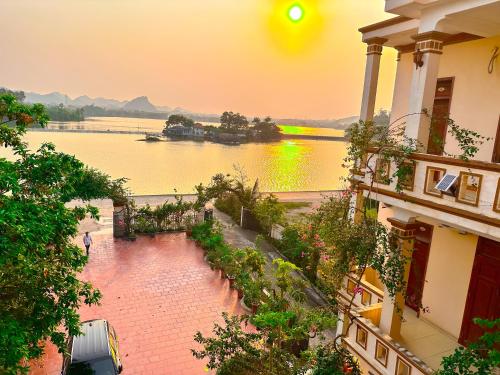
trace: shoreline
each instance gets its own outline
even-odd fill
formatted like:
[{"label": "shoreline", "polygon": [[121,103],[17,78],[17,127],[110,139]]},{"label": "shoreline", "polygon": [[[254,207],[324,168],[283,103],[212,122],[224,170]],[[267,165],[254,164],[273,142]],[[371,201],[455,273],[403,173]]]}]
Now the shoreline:
[{"label": "shoreline", "polygon": [[[87,231],[94,234],[103,233],[112,233],[113,215],[113,208],[112,201],[108,199],[102,200],[93,200],[88,202],[99,209],[99,220],[92,219],[88,217],[79,223],[78,228],[78,232],[80,235]],[[324,198],[330,195],[337,194],[342,190],[323,190],[319,191],[307,191],[285,192],[260,192],[264,195],[272,194],[276,195],[281,202],[305,202],[310,203],[310,207],[306,209],[300,209],[303,211],[312,210],[318,206]],[[135,201],[137,207],[141,207],[147,204],[154,206],[158,205],[170,200],[173,200],[176,195],[181,196],[186,200],[191,201],[195,199],[196,194],[161,194],[157,195],[130,195]],[[78,205],[81,201],[73,201],[68,205],[73,206]]]},{"label": "shoreline", "polygon": [[[42,128],[29,128],[28,131],[33,132],[60,133],[77,133],[100,134],[114,134],[137,135],[145,135],[152,132],[151,131],[125,130],[93,129],[64,129]],[[280,138],[266,141],[247,141],[235,144],[233,145],[238,145],[252,143],[268,143],[279,142],[283,140],[315,140],[322,141],[345,142],[348,140],[342,136],[317,135],[305,134],[282,134]],[[192,137],[184,137],[174,138],[166,136],[164,141],[169,142],[190,141],[209,142],[221,144],[228,144],[223,142],[209,139],[202,139],[198,140]],[[138,141],[144,141],[143,139]]]}]

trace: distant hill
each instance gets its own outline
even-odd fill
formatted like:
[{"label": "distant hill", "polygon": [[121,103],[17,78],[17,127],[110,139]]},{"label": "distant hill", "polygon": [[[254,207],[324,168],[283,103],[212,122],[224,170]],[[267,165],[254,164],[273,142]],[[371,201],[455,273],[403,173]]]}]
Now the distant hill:
[{"label": "distant hill", "polygon": [[[210,114],[193,112],[180,107],[156,106],[150,102],[147,96],[141,96],[128,101],[121,101],[113,99],[99,97],[93,98],[85,95],[72,99],[67,95],[58,92],[54,92],[47,94],[42,94],[31,92],[25,92],[25,101],[29,103],[41,103],[48,106],[55,106],[62,104],[67,107],[79,109],[83,109],[86,116],[108,116],[133,117],[166,119],[170,114],[180,114],[191,118],[196,121],[217,122],[220,116],[219,114]],[[280,124],[329,128],[344,130],[354,122],[358,121],[359,116],[351,116],[346,118],[336,119],[323,119],[319,120],[303,119],[276,119],[275,121]],[[253,115],[246,118],[252,119]]]},{"label": "distant hill", "polygon": [[46,105],[57,105],[62,104],[66,106],[70,105],[72,101],[70,97],[64,94],[58,92],[54,92],[47,94],[41,94],[30,92],[25,92],[25,101],[29,103],[40,103]]},{"label": "distant hill", "polygon": [[78,107],[82,107],[92,105],[98,106],[103,108],[114,109],[118,109],[123,107],[128,101],[120,101],[112,99],[100,98],[102,97],[94,98],[90,98],[88,95],[78,97],[72,101],[71,105]]},{"label": "distant hill", "polygon": [[122,109],[131,111],[135,111],[158,112],[157,108],[152,104],[149,101],[147,97],[143,96],[133,99],[130,101],[121,101],[113,99],[109,99],[100,97],[96,98],[92,98],[86,95],[72,99],[67,95],[57,92],[46,94],[42,94],[31,92],[25,92],[25,101],[29,103],[41,103],[48,106],[56,106],[62,103],[64,106],[80,108],[87,106],[95,106],[106,109]]},{"label": "distant hill", "polygon": [[151,104],[149,100],[146,96],[142,96],[134,99],[126,103],[122,108],[123,110],[130,111],[155,112],[158,112],[157,108],[152,104]]}]

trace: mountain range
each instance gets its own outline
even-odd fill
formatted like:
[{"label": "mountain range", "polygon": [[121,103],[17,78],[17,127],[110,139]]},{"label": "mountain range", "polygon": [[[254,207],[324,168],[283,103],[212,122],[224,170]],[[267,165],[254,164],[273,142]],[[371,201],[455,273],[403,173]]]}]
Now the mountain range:
[{"label": "mountain range", "polygon": [[[140,96],[128,101],[121,101],[102,97],[92,98],[86,95],[81,96],[71,99],[68,95],[58,92],[54,92],[46,94],[41,94],[33,92],[25,92],[25,101],[29,103],[41,103],[48,106],[53,106],[61,104],[65,106],[79,108],[90,106],[100,107],[106,110],[118,110],[131,113],[130,117],[133,117],[133,113],[141,112],[153,114],[156,116],[164,114],[181,114],[194,117],[202,121],[217,121],[220,115],[214,114],[206,114],[193,112],[179,107],[173,108],[166,106],[158,106],[151,103],[147,96]],[[297,125],[305,125],[317,127],[324,127],[340,129],[344,129],[354,122],[358,120],[357,115],[339,119],[324,119],[320,120],[300,119],[276,119],[276,121],[282,124]]]},{"label": "mountain range", "polygon": [[49,106],[63,104],[64,106],[75,107],[79,108],[92,105],[106,109],[122,109],[130,111],[159,112],[168,112],[171,110],[167,107],[162,107],[161,110],[153,105],[146,96],[137,97],[129,101],[122,101],[100,97],[92,98],[86,95],[80,96],[72,100],[68,95],[57,92],[53,92],[48,94],[42,94],[31,92],[25,92],[25,101],[29,103],[41,103]]}]

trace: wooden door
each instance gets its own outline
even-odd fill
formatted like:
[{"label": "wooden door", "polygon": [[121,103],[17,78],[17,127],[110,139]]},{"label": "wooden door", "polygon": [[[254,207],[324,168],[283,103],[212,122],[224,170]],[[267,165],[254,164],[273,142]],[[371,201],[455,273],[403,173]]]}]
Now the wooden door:
[{"label": "wooden door", "polygon": [[478,243],[472,272],[459,341],[463,345],[476,341],[484,332],[480,327],[473,323],[473,318],[495,319],[500,317],[500,242],[487,239],[480,237]]},{"label": "wooden door", "polygon": [[497,127],[497,131],[495,139],[494,147],[492,157],[492,162],[495,163],[500,163],[500,118],[499,116],[499,121]]},{"label": "wooden door", "polygon": [[445,78],[438,79],[436,87],[435,96],[432,112],[432,119],[427,148],[427,153],[437,155],[441,155],[444,150],[444,142],[445,142],[448,125],[453,87],[453,77]]},{"label": "wooden door", "polygon": [[416,237],[412,256],[405,300],[406,300],[406,305],[419,313],[421,305],[426,273],[433,227],[430,225],[423,223],[417,222],[418,226],[416,232]]}]

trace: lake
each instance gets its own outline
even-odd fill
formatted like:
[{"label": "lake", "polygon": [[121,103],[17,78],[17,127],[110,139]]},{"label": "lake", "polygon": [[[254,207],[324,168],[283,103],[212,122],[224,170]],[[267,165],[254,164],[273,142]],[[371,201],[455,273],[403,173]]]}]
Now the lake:
[{"label": "lake", "polygon": [[[192,193],[195,185],[201,182],[208,183],[213,175],[220,172],[231,173],[235,165],[243,169],[252,183],[258,177],[260,191],[308,191],[331,190],[342,188],[339,179],[348,173],[341,165],[346,153],[346,144],[342,142],[315,140],[286,140],[270,143],[251,143],[234,146],[205,142],[183,141],[172,141],[149,143],[139,141],[140,135],[128,134],[41,132],[28,132],[25,139],[33,150],[43,142],[53,142],[58,150],[74,155],[88,165],[100,169],[115,178],[122,177],[129,178],[128,185],[136,195],[160,194],[173,193],[175,188],[179,193]],[[134,130],[160,132],[164,126],[164,120],[121,118],[91,118],[82,122],[50,123],[49,128],[57,128],[98,130]],[[289,134],[302,134],[340,136],[344,132],[333,129],[288,126],[282,125],[283,132]],[[5,151],[0,151],[0,156],[5,155]]]}]

